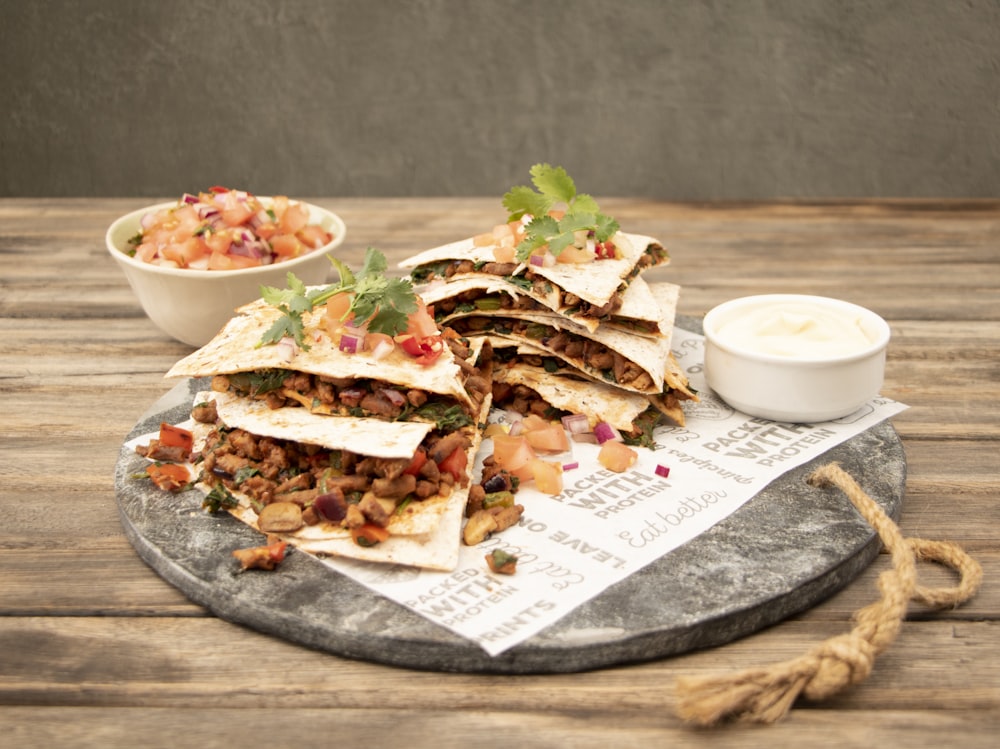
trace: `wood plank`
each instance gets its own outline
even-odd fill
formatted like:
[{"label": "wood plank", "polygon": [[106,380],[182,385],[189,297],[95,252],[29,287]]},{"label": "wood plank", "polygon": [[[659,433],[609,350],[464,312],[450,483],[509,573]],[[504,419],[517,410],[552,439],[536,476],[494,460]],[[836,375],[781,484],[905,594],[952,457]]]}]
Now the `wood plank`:
[{"label": "wood plank", "polygon": [[684,726],[666,710],[617,711],[602,704],[585,713],[540,713],[486,709],[469,712],[450,710],[402,710],[373,707],[364,709],[288,708],[238,709],[224,705],[188,708],[74,708],[16,707],[0,708],[0,730],[17,746],[58,746],[66,749],[99,747],[120,748],[176,746],[179,732],[184,744],[208,749],[259,744],[262,736],[288,746],[314,746],[319,741],[334,741],[342,747],[378,747],[394,745],[404,729],[407,747],[434,749],[476,747],[573,747],[579,749],[628,749],[654,746],[703,747],[711,741],[722,741],[731,748],[801,746],[805,735],[818,737],[811,745],[866,749],[877,745],[993,747],[998,724],[997,716],[984,711],[952,711],[929,714],[903,710],[853,710],[849,713],[814,708],[797,710],[786,722],[766,727],[736,723],[714,733]]},{"label": "wood plank", "polygon": [[[0,616],[209,616],[207,611],[186,599],[182,593],[161,578],[139,558],[123,536],[93,539],[57,536],[43,542],[33,536],[0,538],[0,569],[4,570],[4,595],[0,602]],[[854,612],[878,599],[877,575],[890,567],[888,556],[881,556],[844,589],[820,604],[790,618],[810,621],[818,619],[842,623],[846,631]],[[986,583],[975,598],[959,608],[942,612],[928,612],[916,603],[911,607],[910,616],[923,619],[956,620],[996,619],[1000,614],[1000,587]],[[1000,578],[1000,554],[982,541],[963,541],[959,544],[983,567],[985,580],[990,581]],[[958,581],[951,571],[927,562],[918,568],[921,584],[933,587],[951,587]],[[942,534],[934,534],[935,540],[953,540]]]},{"label": "wood plank", "polygon": [[[509,710],[571,712],[606,705],[630,711],[671,709],[673,680],[679,675],[716,674],[767,665],[802,655],[823,640],[843,633],[840,625],[823,622],[792,622],[751,636],[723,648],[643,664],[611,668],[583,674],[509,675],[447,674],[400,669],[325,655],[209,618],[156,619],[47,617],[35,618],[0,618],[0,644],[8,655],[0,666],[0,704],[190,707],[212,704],[223,693],[228,707],[367,708],[375,706],[408,710],[483,710],[502,703]],[[824,707],[840,709],[896,709],[995,710],[1000,708],[1000,677],[992,658],[1000,644],[1000,630],[994,622],[911,622],[878,661],[868,680],[824,703]]]},{"label": "wood plank", "polygon": [[433,749],[477,747],[573,747],[577,749],[624,749],[668,746],[686,749],[720,741],[733,748],[801,746],[805,736],[815,736],[810,745],[865,749],[881,745],[920,746],[960,746],[970,749],[993,747],[1000,720],[995,713],[974,710],[927,713],[903,710],[852,710],[848,713],[817,708],[799,709],[783,723],[766,727],[744,724],[728,725],[715,733],[684,726],[666,710],[616,710],[602,701],[584,714],[511,711],[488,708],[474,711],[367,708],[329,710],[324,707],[239,709],[222,704],[188,708],[128,707],[96,708],[0,707],[0,731],[16,746],[58,746],[64,749],[158,747],[186,745],[209,749],[259,745],[263,738],[289,746],[313,746],[328,740],[344,747],[380,747],[396,744],[403,729],[407,747]]}]

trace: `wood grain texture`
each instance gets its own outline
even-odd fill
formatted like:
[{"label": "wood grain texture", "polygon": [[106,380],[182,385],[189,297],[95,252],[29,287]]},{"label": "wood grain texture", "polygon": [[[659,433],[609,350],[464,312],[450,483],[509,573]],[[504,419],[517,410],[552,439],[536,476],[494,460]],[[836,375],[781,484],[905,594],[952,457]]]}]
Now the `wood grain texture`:
[{"label": "wood grain texture", "polygon": [[[913,746],[992,746],[1000,721],[1000,522],[1000,201],[740,204],[676,204],[615,198],[604,204],[629,230],[658,236],[671,251],[672,263],[657,275],[682,285],[680,313],[697,315],[735,295],[781,291],[830,294],[869,306],[887,318],[893,330],[883,393],[911,407],[892,420],[907,453],[908,471],[901,526],[905,535],[958,541],[984,565],[985,583],[976,598],[954,611],[929,612],[914,604],[899,636],[864,683],[822,704],[803,703],[784,723],[766,729],[735,724],[712,732],[687,729],[672,715],[674,677],[764,665],[799,655],[825,638],[850,630],[852,613],[877,598],[877,576],[890,565],[885,554],[848,587],[812,609],[750,637],[710,651],[585,674],[506,677],[412,672],[320,654],[217,620],[155,575],[127,543],[118,520],[112,473],[121,440],[147,408],[172,387],[162,374],[191,348],[166,338],[148,322],[103,246],[103,232],[115,217],[142,204],[135,200],[0,199],[0,424],[0,734],[23,746],[168,746],[183,726],[185,743],[221,747],[280,735],[282,743],[308,745],[335,732],[342,745],[376,745],[404,725],[411,746],[700,746],[721,737],[731,746],[787,745],[864,746],[891,741]],[[502,218],[497,200],[370,199],[316,200],[343,215],[349,226],[343,257],[354,264],[370,244],[394,258],[483,230]],[[948,585],[951,573],[931,565],[920,566],[922,583]]]}]

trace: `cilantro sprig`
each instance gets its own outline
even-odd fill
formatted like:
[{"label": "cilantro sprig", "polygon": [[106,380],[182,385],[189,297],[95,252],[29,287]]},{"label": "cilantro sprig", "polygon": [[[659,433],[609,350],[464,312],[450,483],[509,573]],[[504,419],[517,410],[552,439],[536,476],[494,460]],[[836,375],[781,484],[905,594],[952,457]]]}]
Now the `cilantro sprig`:
[{"label": "cilantro sprig", "polygon": [[409,315],[417,309],[416,295],[409,279],[386,277],[387,261],[384,255],[370,246],[366,252],[362,268],[355,274],[337,258],[327,256],[339,273],[339,283],[324,287],[310,289],[290,271],[287,275],[287,288],[261,287],[261,295],[265,302],[277,308],[283,313],[263,335],[258,345],[272,344],[291,336],[304,351],[309,349],[305,336],[303,315],[339,293],[352,291],[353,297],[344,319],[352,313],[357,324],[367,326],[368,331],[396,335],[406,330]]},{"label": "cilantro sprig", "polygon": [[[575,232],[583,230],[594,233],[596,242],[604,242],[611,238],[619,229],[618,221],[600,212],[597,202],[590,194],[578,193],[574,181],[562,167],[553,167],[545,162],[531,166],[530,172],[534,188],[525,185],[514,187],[503,196],[503,206],[509,211],[508,222],[522,219],[526,214],[532,217],[525,229],[525,238],[516,249],[516,258],[525,263],[535,250],[547,245],[550,252],[557,257],[567,247],[573,244]],[[558,219],[548,215],[551,210],[560,206],[566,208],[562,218]]]}]

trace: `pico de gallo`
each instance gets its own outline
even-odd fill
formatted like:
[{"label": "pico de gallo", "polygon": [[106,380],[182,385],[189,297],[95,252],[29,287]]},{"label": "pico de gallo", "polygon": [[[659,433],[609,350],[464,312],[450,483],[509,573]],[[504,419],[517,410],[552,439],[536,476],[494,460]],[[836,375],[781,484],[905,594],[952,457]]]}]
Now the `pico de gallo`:
[{"label": "pico de gallo", "polygon": [[319,224],[311,223],[308,209],[303,203],[292,201],[287,196],[276,196],[266,203],[249,192],[216,186],[197,194],[184,193],[176,205],[147,213],[141,220],[141,230],[129,240],[129,255],[140,261],[172,268],[207,270],[233,270],[268,265],[295,258],[325,246],[333,239],[333,235]]}]

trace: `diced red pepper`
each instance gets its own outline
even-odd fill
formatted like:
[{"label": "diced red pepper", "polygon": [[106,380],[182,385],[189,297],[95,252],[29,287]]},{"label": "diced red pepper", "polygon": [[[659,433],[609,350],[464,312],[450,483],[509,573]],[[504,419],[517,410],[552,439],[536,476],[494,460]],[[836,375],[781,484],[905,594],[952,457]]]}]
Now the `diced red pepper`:
[{"label": "diced red pepper", "polygon": [[169,463],[156,463],[148,465],[146,471],[153,483],[159,488],[166,491],[176,492],[185,487],[190,481],[190,475],[186,467],[182,465]]},{"label": "diced red pepper", "polygon": [[279,540],[262,546],[245,549],[237,549],[232,552],[233,556],[239,561],[243,570],[255,569],[272,570],[285,558],[287,543]]},{"label": "diced red pepper", "polygon": [[172,447],[180,447],[186,452],[190,452],[193,448],[193,433],[190,431],[165,422],[161,422],[159,434],[159,441],[161,445]]},{"label": "diced red pepper", "polygon": [[283,541],[279,541],[272,543],[267,546],[268,556],[276,562],[282,562],[285,556],[287,548],[287,542]]},{"label": "diced red pepper", "polygon": [[440,470],[451,474],[457,482],[461,482],[465,477],[465,471],[468,461],[468,457],[465,450],[459,447],[437,465]]},{"label": "diced red pepper", "polygon": [[407,354],[415,359],[418,364],[428,366],[438,359],[444,350],[444,341],[440,335],[430,336],[420,339],[408,333],[395,336],[394,340]]},{"label": "diced red pepper", "polygon": [[388,530],[380,526],[371,523],[367,523],[361,526],[351,529],[352,538],[356,544],[365,547],[372,547],[388,539],[390,535]]},{"label": "diced red pepper", "polygon": [[417,475],[427,460],[427,455],[426,450],[422,447],[418,447],[417,451],[408,467],[403,472],[404,474]]}]

